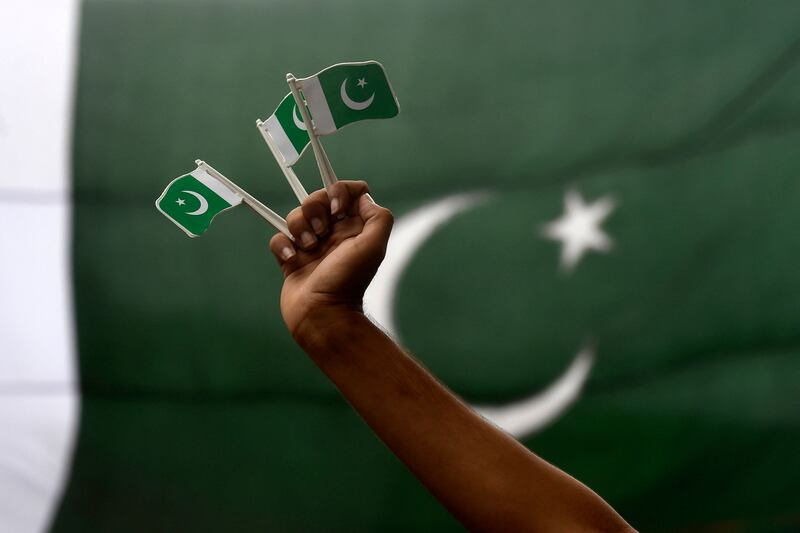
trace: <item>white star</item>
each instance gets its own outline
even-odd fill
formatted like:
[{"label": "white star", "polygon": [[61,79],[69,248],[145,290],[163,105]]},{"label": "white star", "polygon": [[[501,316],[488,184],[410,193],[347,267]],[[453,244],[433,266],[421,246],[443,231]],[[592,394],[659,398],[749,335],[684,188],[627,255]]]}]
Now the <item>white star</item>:
[{"label": "white star", "polygon": [[568,272],[573,270],[587,251],[607,252],[612,247],[613,242],[600,226],[603,221],[615,208],[615,202],[609,197],[603,197],[588,205],[584,201],[580,193],[574,190],[569,190],[566,194],[564,200],[565,213],[560,218],[547,224],[543,230],[544,237],[560,241],[562,245],[560,262],[561,268]]},{"label": "white star", "polygon": [[357,84],[360,88],[364,88],[364,87],[367,83],[365,80],[365,78],[359,78]]},{"label": "white star", "polygon": [[185,200],[178,198],[176,201],[176,203],[180,206],[186,205],[185,204]]}]

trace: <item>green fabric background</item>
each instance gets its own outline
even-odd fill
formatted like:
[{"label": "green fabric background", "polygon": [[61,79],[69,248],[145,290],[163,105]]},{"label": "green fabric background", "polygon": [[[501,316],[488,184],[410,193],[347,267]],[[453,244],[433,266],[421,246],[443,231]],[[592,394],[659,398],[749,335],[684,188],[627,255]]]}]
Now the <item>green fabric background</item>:
[{"label": "green fabric background", "polygon": [[[172,178],[204,159],[282,214],[291,210],[293,197],[253,122],[270,114],[286,92],[285,72],[306,76],[339,61],[375,59],[385,64],[404,111],[392,120],[364,122],[325,139],[326,149],[339,176],[369,179],[375,198],[399,214],[450,193],[489,189],[492,199],[446,225],[425,244],[401,281],[396,316],[405,342],[442,380],[470,401],[499,404],[536,392],[561,373],[585,339],[595,339],[599,355],[582,397],[559,421],[524,444],[596,489],[636,527],[648,531],[684,529],[789,530],[800,527],[800,343],[800,237],[800,5],[794,2],[462,1],[88,1],[82,6],[79,71],[75,120],[73,262],[82,400],[80,430],[69,480],[53,531],[446,531],[460,528],[382,445],[293,343],[280,320],[277,304],[281,278],[266,247],[270,229],[244,208],[224,213],[201,240],[190,240],[154,209],[153,201]],[[574,186],[589,200],[612,195],[619,205],[603,226],[616,243],[610,254],[589,254],[569,277],[558,272],[558,244],[540,238],[541,226],[561,215],[563,195]],[[295,168],[310,190],[320,183],[313,158],[308,154]]]}]

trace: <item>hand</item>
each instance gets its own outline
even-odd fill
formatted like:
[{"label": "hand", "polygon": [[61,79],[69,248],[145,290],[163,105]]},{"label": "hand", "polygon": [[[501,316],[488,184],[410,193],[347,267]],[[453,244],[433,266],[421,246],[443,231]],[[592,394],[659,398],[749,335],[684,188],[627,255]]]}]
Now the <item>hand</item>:
[{"label": "hand", "polygon": [[369,188],[364,181],[339,181],[328,190],[317,190],[287,216],[287,223],[295,243],[281,233],[273,235],[269,247],[277,259],[285,278],[281,294],[281,311],[287,328],[298,341],[307,333],[303,325],[311,318],[331,316],[330,311],[340,314],[342,310],[361,312],[363,295],[384,256],[394,217],[388,209],[378,206],[368,194]]},{"label": "hand", "polygon": [[511,437],[473,411],[361,313],[362,296],[382,260],[393,222],[391,212],[373,203],[363,182],[338,182],[328,192],[318,190],[286,218],[297,247],[283,234],[274,235],[269,244],[285,275],[280,305],[285,322],[297,341],[374,431],[414,474],[470,531],[633,531],[613,509],[587,487],[535,455]]}]

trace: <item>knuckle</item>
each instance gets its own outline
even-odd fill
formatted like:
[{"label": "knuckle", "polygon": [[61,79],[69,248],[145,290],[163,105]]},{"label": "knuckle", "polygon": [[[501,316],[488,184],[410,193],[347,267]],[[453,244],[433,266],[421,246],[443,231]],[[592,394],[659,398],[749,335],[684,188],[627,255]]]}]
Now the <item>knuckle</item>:
[{"label": "knuckle", "polygon": [[295,221],[298,219],[303,217],[303,212],[301,207],[297,207],[291,210],[286,218],[287,222],[287,223],[291,221]]},{"label": "knuckle", "polygon": [[284,238],[273,238],[270,242],[270,250],[278,259],[282,259],[284,251],[287,247],[291,249],[293,248],[290,242],[285,236],[281,236]]},{"label": "knuckle", "polygon": [[318,214],[324,210],[323,204],[318,200],[311,200],[311,196],[305,200],[301,207],[301,209],[305,216],[309,216],[309,214]]},{"label": "knuckle", "polygon": [[306,224],[305,219],[302,208],[298,207],[290,212],[286,219],[287,221],[287,225],[291,228],[303,228]]},{"label": "knuckle", "polygon": [[270,248],[274,250],[280,248],[284,244],[287,239],[282,233],[277,233],[270,238],[269,244]]},{"label": "knuckle", "polygon": [[314,206],[319,206],[327,201],[327,192],[323,189],[314,192],[307,197],[304,201],[302,205],[303,208]]},{"label": "knuckle", "polygon": [[389,209],[384,207],[378,207],[378,216],[385,222],[391,224],[394,222],[394,216],[393,212]]}]

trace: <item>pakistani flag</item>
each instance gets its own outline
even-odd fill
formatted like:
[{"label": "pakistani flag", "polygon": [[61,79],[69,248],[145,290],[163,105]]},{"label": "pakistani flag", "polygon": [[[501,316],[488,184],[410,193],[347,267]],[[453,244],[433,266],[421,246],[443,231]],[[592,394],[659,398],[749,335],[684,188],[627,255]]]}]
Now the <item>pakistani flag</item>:
[{"label": "pakistani flag", "polygon": [[[8,1],[0,10],[13,29],[36,27],[47,31],[0,31],[0,65],[18,65],[11,83],[0,83],[0,494],[0,532],[26,533],[243,532],[464,531],[371,432],[287,334],[277,306],[283,279],[268,251],[265,225],[245,209],[233,209],[200,241],[190,241],[154,210],[153,198],[196,154],[224,164],[231,176],[254,176],[240,185],[284,215],[298,205],[251,123],[268,102],[280,102],[287,92],[281,76],[291,69],[310,73],[343,57],[379,57],[404,95],[404,120],[374,121],[371,135],[335,135],[324,146],[336,163],[369,180],[374,197],[397,215],[387,257],[367,301],[371,313],[448,386],[530,448],[595,489],[640,531],[800,531],[800,229],[800,3],[794,1],[706,3],[689,0],[507,2],[406,0],[149,2],[90,0],[47,2]],[[348,76],[346,93],[355,103],[370,98],[374,80]],[[201,202],[181,186],[171,203],[185,212],[197,211]],[[315,170],[313,157],[295,164],[300,174]]]},{"label": "pakistani flag", "polygon": [[288,93],[283,99],[273,114],[265,121],[259,124],[259,128],[268,133],[271,137],[275,146],[283,158],[286,166],[292,166],[297,162],[310,141],[306,126],[298,109],[292,94]]},{"label": "pakistani flag", "polygon": [[395,117],[399,112],[399,104],[382,65],[375,61],[336,64],[313,76],[300,80],[303,92],[315,126],[315,131],[321,135],[328,135],[353,122],[368,119],[379,119]]},{"label": "pakistani flag", "polygon": [[236,206],[242,202],[242,197],[231,190],[200,166],[190,173],[173,180],[156,201],[156,208],[191,237],[197,237],[206,231],[215,216],[221,212]]}]

